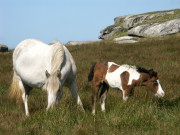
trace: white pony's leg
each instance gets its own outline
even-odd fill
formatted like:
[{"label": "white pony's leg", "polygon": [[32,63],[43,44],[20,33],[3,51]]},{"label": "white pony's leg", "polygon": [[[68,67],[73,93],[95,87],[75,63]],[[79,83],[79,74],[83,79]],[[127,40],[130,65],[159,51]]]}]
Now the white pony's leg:
[{"label": "white pony's leg", "polygon": [[29,116],[28,102],[29,90],[26,90],[21,80],[19,78],[19,86],[22,92],[22,96],[24,107],[25,115],[28,116]]},{"label": "white pony's leg", "polygon": [[51,91],[49,91],[47,92],[48,96],[48,105],[46,109],[47,110],[49,110],[49,108],[53,108],[54,106],[55,105],[57,92]]},{"label": "white pony's leg", "polygon": [[78,94],[78,89],[77,88],[76,81],[72,81],[74,82],[70,85],[70,88],[72,95],[75,99],[78,105],[81,105],[79,106],[83,109],[81,110],[84,110],[82,102]]},{"label": "white pony's leg", "polygon": [[57,105],[61,99],[63,94],[63,88],[62,87],[58,90],[57,94],[56,101],[55,105]]}]

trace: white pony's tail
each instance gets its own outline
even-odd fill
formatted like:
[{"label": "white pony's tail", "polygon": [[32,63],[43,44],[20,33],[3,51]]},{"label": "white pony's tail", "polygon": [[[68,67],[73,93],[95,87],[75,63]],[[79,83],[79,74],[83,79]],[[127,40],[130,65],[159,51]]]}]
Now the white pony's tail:
[{"label": "white pony's tail", "polygon": [[63,46],[59,41],[55,40],[54,43],[56,44],[53,44],[53,51],[52,62],[51,60],[52,64],[50,65],[52,65],[51,72],[53,73],[57,71],[60,67],[63,62],[64,58],[64,50]]},{"label": "white pony's tail", "polygon": [[17,97],[16,98],[18,102],[21,98],[22,93],[21,92],[19,85],[19,81],[15,71],[14,72],[11,86],[9,90],[9,95],[10,99]]}]

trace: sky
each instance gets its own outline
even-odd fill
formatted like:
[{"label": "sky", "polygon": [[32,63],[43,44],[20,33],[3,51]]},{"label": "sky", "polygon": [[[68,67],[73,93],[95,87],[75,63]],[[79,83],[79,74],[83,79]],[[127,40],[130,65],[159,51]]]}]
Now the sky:
[{"label": "sky", "polygon": [[5,44],[11,49],[15,48],[19,42],[29,38],[39,39],[48,44],[54,40],[58,40],[64,44],[70,41],[77,41],[98,40],[98,36],[100,35],[100,31],[110,25],[114,25],[114,18],[120,16],[131,14],[137,14],[155,11],[167,10],[180,8],[180,0],[117,0],[0,0],[0,44]]}]

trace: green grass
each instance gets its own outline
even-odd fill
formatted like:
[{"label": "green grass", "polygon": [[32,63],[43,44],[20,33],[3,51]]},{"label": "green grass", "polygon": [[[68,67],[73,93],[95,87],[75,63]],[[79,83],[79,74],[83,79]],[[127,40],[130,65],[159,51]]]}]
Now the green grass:
[{"label": "green grass", "polygon": [[124,36],[128,36],[128,33],[127,32],[129,31],[125,30],[123,31],[118,31],[114,33],[116,34],[114,34],[110,37],[106,40],[109,40],[111,41],[115,38]]},{"label": "green grass", "polygon": [[[136,25],[136,26],[141,25],[154,23],[158,23],[167,21],[179,18],[180,16],[180,9],[176,9],[174,10],[170,10],[165,12],[174,11],[174,14],[167,14],[163,16],[154,18],[149,20],[147,20],[142,23]],[[160,13],[158,12],[153,12],[156,13]],[[161,11],[164,12],[166,11]]]},{"label": "green grass", "polygon": [[[145,39],[138,43],[132,44],[126,44],[120,45],[110,42],[99,42],[92,45],[72,46],[67,46],[76,61],[78,71],[77,74],[77,83],[79,90],[79,94],[85,107],[85,113],[81,112],[78,106],[74,102],[69,90],[65,87],[63,96],[58,106],[54,109],[46,112],[47,100],[46,92],[35,89],[34,88],[30,94],[29,103],[30,117],[26,118],[23,113],[21,105],[16,105],[15,100],[9,100],[7,94],[12,78],[12,52],[4,53],[0,53],[0,134],[6,135],[13,134],[47,134],[45,135],[54,134],[111,134],[159,134],[170,134],[175,135],[180,134],[180,65],[180,34],[170,36]],[[145,87],[136,87],[133,98],[129,98],[127,102],[123,102],[122,97],[122,91],[110,89],[107,96],[106,105],[106,113],[102,113],[100,110],[100,105],[99,100],[97,106],[97,112],[95,116],[92,116],[91,109],[92,82],[88,83],[87,78],[90,68],[94,62],[98,62],[100,60],[108,60],[113,61],[119,64],[125,64],[138,65],[148,69],[152,68],[157,71],[162,86],[166,94],[164,98],[160,99],[155,98],[153,94]]]}]

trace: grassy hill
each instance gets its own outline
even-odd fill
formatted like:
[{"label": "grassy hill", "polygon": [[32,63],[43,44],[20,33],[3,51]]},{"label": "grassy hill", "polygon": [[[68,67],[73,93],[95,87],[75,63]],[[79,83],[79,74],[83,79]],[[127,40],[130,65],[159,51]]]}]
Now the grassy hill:
[{"label": "grassy hill", "polygon": [[[77,83],[79,90],[79,94],[85,107],[85,113],[81,112],[74,102],[68,89],[64,88],[64,93],[59,105],[54,109],[46,112],[47,100],[46,92],[35,89],[34,88],[30,94],[29,103],[30,117],[26,118],[23,113],[21,106],[16,105],[16,102],[8,99],[7,93],[12,79],[12,51],[5,53],[0,53],[0,134],[56,134],[135,134],[171,134],[175,135],[180,134],[180,56],[180,34],[173,35],[164,37],[152,38],[141,40],[139,43],[118,45],[109,41],[96,43],[90,45],[74,46],[69,46],[68,49],[72,54],[76,62],[78,71],[77,74]],[[100,105],[99,100],[97,106],[97,112],[96,116],[92,116],[91,111],[92,82],[88,84],[87,78],[89,70],[93,63],[100,60],[108,60],[113,61],[119,64],[125,64],[138,65],[148,69],[152,68],[159,73],[158,74],[162,87],[167,95],[162,99],[158,99],[145,87],[136,87],[133,98],[129,98],[128,102],[123,102],[122,97],[122,91],[110,89],[107,96],[106,105],[106,113],[102,113],[100,110]]]}]

